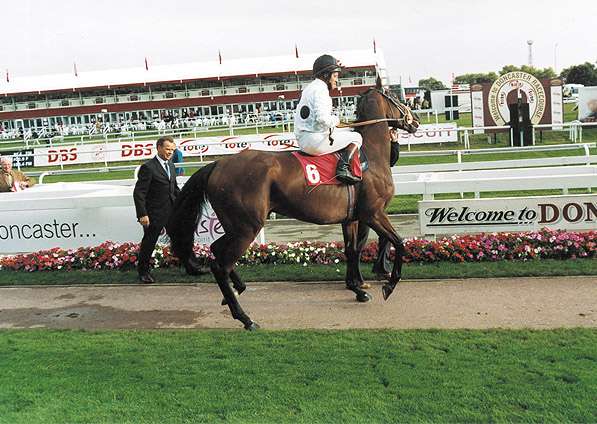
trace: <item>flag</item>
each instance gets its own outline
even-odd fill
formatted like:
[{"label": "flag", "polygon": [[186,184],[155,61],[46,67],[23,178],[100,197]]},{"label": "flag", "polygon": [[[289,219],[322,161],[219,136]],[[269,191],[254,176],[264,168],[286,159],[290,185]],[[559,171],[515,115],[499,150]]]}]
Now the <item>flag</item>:
[{"label": "flag", "polygon": [[9,72],[7,68],[6,71],[6,79],[7,83],[10,82],[9,79]]},{"label": "flag", "polygon": [[147,57],[145,57],[145,65],[147,71],[148,69],[148,64]]},{"label": "flag", "polygon": [[409,83],[412,83],[411,77],[409,74]]},{"label": "flag", "polygon": [[297,60],[299,57],[298,48],[296,44],[295,45],[295,53]]},{"label": "flag", "polygon": [[219,58],[219,62],[221,66],[222,63],[222,58],[220,50],[218,50]]},{"label": "flag", "polygon": [[74,72],[75,76],[79,77],[78,76],[77,67],[76,65],[76,62],[74,62]]},{"label": "flag", "polygon": [[455,75],[456,74],[452,73],[452,84],[456,83],[455,82]]},{"label": "flag", "polygon": [[374,53],[376,53],[376,43],[374,38],[373,43]]}]

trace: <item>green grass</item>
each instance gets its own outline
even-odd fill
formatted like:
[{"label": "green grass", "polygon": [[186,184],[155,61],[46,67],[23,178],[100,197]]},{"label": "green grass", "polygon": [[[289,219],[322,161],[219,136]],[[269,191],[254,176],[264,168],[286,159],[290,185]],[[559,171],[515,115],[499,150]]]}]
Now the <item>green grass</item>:
[{"label": "green grass", "polygon": [[255,333],[225,330],[201,331],[106,331],[0,330],[0,423],[123,422],[341,423],[412,422],[595,422],[597,418],[594,395],[597,390],[595,329],[519,330],[430,330],[263,331]]},{"label": "green grass", "polygon": [[[516,277],[579,275],[597,275],[597,261],[588,259],[571,259],[563,261],[553,261],[539,260],[520,262],[451,263],[423,264],[406,264],[403,268],[403,280],[431,279]],[[138,284],[137,271],[84,271],[78,270],[69,272],[63,271],[42,271],[34,272],[5,270],[0,270],[0,286],[25,285],[113,284]],[[330,265],[269,265],[244,265],[236,267],[246,282],[304,281],[344,281],[346,270],[345,264]],[[183,268],[155,269],[151,274],[161,283],[170,284],[211,283],[215,281],[211,274],[199,277],[193,277],[186,275]],[[371,264],[362,264],[362,270],[364,279],[371,281],[376,277],[371,271]]]}]

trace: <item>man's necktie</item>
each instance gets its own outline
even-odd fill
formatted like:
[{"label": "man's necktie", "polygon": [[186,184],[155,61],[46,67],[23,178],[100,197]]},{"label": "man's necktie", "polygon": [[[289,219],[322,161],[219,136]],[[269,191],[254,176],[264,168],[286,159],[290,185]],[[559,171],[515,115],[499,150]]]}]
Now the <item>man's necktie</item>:
[{"label": "man's necktie", "polygon": [[168,178],[169,180],[170,178],[170,170],[167,162],[164,163],[165,168]]}]

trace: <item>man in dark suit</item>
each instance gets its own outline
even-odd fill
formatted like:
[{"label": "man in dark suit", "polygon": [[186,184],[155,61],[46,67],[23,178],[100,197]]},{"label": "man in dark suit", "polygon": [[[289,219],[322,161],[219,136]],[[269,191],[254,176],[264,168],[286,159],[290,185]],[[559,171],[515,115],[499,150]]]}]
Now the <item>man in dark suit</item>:
[{"label": "man in dark suit", "polygon": [[[139,251],[137,268],[140,281],[147,284],[156,282],[149,274],[151,257],[158,239],[169,219],[174,201],[180,190],[177,184],[175,167],[171,160],[176,145],[171,137],[165,136],[158,139],[156,144],[157,154],[154,158],[141,165],[133,194],[138,222],[143,226],[144,234]],[[210,271],[202,269],[195,262],[184,264],[188,274],[201,275]]]}]

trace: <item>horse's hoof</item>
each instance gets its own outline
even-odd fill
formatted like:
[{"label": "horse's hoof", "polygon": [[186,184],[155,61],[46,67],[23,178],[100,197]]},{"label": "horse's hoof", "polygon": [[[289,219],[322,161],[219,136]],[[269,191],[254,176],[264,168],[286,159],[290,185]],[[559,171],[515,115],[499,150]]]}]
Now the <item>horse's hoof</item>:
[{"label": "horse's hoof", "polygon": [[387,300],[390,295],[392,294],[393,290],[389,285],[385,284],[382,287],[382,291],[383,299],[386,300]]},{"label": "horse's hoof", "polygon": [[252,322],[248,325],[244,325],[246,326],[244,328],[249,331],[254,331],[260,329],[260,326],[254,322]]},{"label": "horse's hoof", "polygon": [[372,298],[368,293],[364,292],[362,293],[357,294],[356,298],[358,302],[364,303],[367,302],[372,301]]}]

